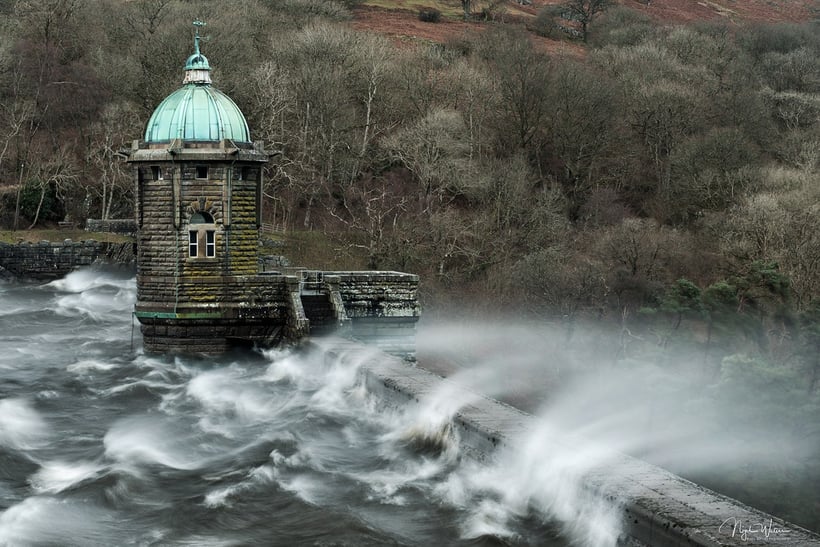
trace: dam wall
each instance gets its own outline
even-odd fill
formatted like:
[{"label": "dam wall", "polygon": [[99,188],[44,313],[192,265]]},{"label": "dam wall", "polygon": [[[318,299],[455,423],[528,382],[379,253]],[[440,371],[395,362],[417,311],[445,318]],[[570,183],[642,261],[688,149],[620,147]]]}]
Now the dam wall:
[{"label": "dam wall", "polygon": [[59,278],[78,268],[99,263],[105,263],[133,267],[135,256],[134,243],[113,243],[90,240],[75,242],[67,238],[62,242],[43,241],[38,243],[22,243],[14,244],[0,243],[0,272],[7,272],[7,276],[27,280],[51,280]]},{"label": "dam wall", "polygon": [[[709,547],[758,545],[798,547],[820,547],[820,535],[816,534],[698,485],[656,466],[619,453],[612,453],[602,465],[590,469],[583,477],[583,488],[599,494],[622,507],[622,536],[619,545],[676,547],[691,546]],[[336,338],[310,340],[309,345],[325,354],[329,360],[346,360],[360,364],[359,373],[368,390],[378,396],[388,405],[398,407],[419,403],[449,380],[367,347]],[[462,407],[453,419],[458,434],[460,452],[479,461],[492,461],[497,449],[513,447],[516,440],[537,429],[536,417],[490,398],[471,393],[469,398],[472,402]],[[571,439],[559,440],[570,453],[574,447]]]}]

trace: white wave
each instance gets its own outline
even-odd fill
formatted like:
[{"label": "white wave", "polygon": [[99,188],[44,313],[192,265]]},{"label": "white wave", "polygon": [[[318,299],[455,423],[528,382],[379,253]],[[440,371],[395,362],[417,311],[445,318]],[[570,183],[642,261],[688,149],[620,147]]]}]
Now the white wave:
[{"label": "white wave", "polygon": [[172,388],[173,386],[169,384],[161,382],[153,382],[145,380],[134,380],[108,389],[97,392],[104,396],[110,396],[120,394],[142,386],[147,388],[163,390]]},{"label": "white wave", "polygon": [[178,470],[191,470],[201,468],[209,459],[202,456],[190,433],[178,431],[152,417],[134,417],[117,421],[104,436],[105,455],[126,465],[157,464]]},{"label": "white wave", "polygon": [[378,353],[374,350],[370,352],[355,353],[358,360],[353,359],[345,354],[327,364],[321,374],[321,383],[319,389],[311,396],[310,403],[318,409],[334,415],[350,408],[349,395],[358,385],[358,371],[363,363],[374,357]]},{"label": "white wave", "polygon": [[269,456],[276,467],[296,467],[301,466],[308,462],[308,458],[301,452],[296,452],[290,456],[285,456],[277,450],[273,450]]},{"label": "white wave", "polygon": [[136,285],[136,278],[123,278],[117,277],[108,272],[93,268],[84,268],[72,272],[60,279],[47,283],[45,286],[64,292],[79,293],[92,289],[106,286],[129,290],[135,289]]},{"label": "white wave", "polygon": [[14,307],[12,308],[8,308],[1,310],[0,311],[0,317],[7,316],[12,316],[24,311],[28,311],[27,308],[21,307]]},{"label": "white wave", "polygon": [[54,461],[42,464],[41,469],[32,476],[29,481],[34,491],[41,494],[46,493],[58,493],[99,475],[105,467],[91,462],[74,462]]},{"label": "white wave", "polygon": [[97,321],[113,315],[117,316],[121,315],[123,319],[127,320],[131,308],[135,300],[134,293],[120,291],[113,295],[103,291],[90,291],[77,294],[71,294],[63,296],[57,298],[54,309],[55,313],[66,317],[87,316]]},{"label": "white wave", "polygon": [[117,367],[116,364],[93,360],[83,360],[67,366],[66,369],[69,372],[81,375],[92,374],[96,371],[103,371],[103,372],[111,370]]},{"label": "white wave", "polygon": [[293,477],[287,480],[279,480],[282,488],[293,493],[302,500],[312,505],[318,505],[326,492],[327,488],[326,484],[319,478],[315,476],[301,474]]},{"label": "white wave", "polygon": [[49,283],[43,286],[55,290],[61,293],[56,296],[53,308],[58,315],[69,317],[89,317],[96,320],[121,316],[126,321],[128,317],[127,313],[133,305],[136,295],[136,282],[135,278],[124,279],[103,271],[90,268],[80,270],[70,273],[64,278]]},{"label": "white wave", "polygon": [[[470,510],[472,514],[464,526],[465,537],[475,537],[496,528],[502,533],[510,519],[526,515],[532,510],[546,520],[558,523],[566,536],[576,543],[590,547],[615,547],[621,532],[621,508],[618,501],[607,501],[604,493],[617,496],[617,492],[593,492],[586,485],[586,478],[590,472],[610,467],[613,452],[605,447],[575,438],[568,442],[568,434],[543,421],[536,430],[529,432],[498,454],[495,462],[487,466],[470,462],[464,464],[436,489],[436,493],[445,501]],[[617,469],[609,469],[613,474],[617,474]],[[485,500],[491,500],[481,509]]]},{"label": "white wave", "polygon": [[208,508],[229,507],[232,505],[232,499],[251,489],[255,488],[260,485],[273,483],[276,476],[276,470],[267,464],[253,469],[248,473],[246,479],[236,484],[225,487],[214,489],[206,495],[203,504]]},{"label": "white wave", "polygon": [[49,432],[46,422],[42,418],[26,399],[19,398],[0,400],[0,445],[21,450],[36,448],[41,446],[46,442]]},{"label": "white wave", "polygon": [[436,478],[445,469],[446,464],[443,460],[423,458],[419,460],[410,459],[393,463],[399,467],[390,469],[377,469],[367,472],[349,473],[349,477],[367,486],[370,492],[369,499],[378,501],[385,504],[400,505],[406,505],[406,498],[399,493],[402,489],[414,486],[420,486]]},{"label": "white wave", "polygon": [[293,354],[278,351],[276,352],[266,352],[265,355],[273,360],[266,370],[264,378],[267,381],[277,383],[296,383],[297,380],[304,377],[306,372],[304,360]]},{"label": "white wave", "polygon": [[211,491],[206,494],[203,503],[206,507],[211,508],[230,507],[232,504],[231,498],[245,491],[242,483],[238,484],[216,489]]},{"label": "white wave", "polygon": [[26,499],[8,509],[0,515],[0,546],[14,547],[24,545],[109,545],[117,536],[117,529],[112,515],[98,507],[47,496],[35,496]]},{"label": "white wave", "polygon": [[518,535],[510,528],[509,523],[511,515],[509,508],[492,499],[484,499],[476,506],[471,509],[469,517],[462,526],[462,539],[474,539],[486,536],[501,538],[513,538]]},{"label": "white wave", "polygon": [[210,423],[213,430],[213,419],[242,423],[249,424],[272,421],[276,413],[276,409],[284,403],[272,397],[271,393],[251,383],[248,379],[242,378],[237,371],[223,369],[205,372],[194,377],[188,384],[186,390],[187,394],[201,404],[205,412],[203,425]]}]

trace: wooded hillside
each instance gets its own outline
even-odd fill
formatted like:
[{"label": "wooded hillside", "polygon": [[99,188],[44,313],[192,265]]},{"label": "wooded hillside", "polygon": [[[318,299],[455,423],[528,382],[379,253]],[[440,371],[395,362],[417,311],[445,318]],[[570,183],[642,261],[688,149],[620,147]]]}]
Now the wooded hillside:
[{"label": "wooded hillside", "polygon": [[[141,135],[152,110],[181,83],[183,62],[192,51],[193,19],[207,20],[202,48],[214,68],[213,84],[233,98],[247,117],[254,138],[283,153],[267,170],[265,221],[283,227],[290,243],[320,240],[320,252],[298,258],[315,267],[351,266],[409,271],[422,275],[426,315],[499,313],[556,322],[570,340],[579,322],[594,322],[611,335],[609,351],[616,361],[642,356],[675,366],[695,363],[704,384],[729,385],[768,378],[780,383],[802,418],[782,414],[791,435],[817,439],[820,372],[820,33],[811,2],[766,2],[773,11],[744,20],[740,8],[725,18],[665,17],[681,6],[672,0],[606,2],[587,18],[567,6],[589,7],[590,1],[538,2],[524,10],[503,2],[439,2],[439,23],[418,21],[418,6],[407,7],[416,26],[458,29],[435,40],[411,34],[372,32],[376,2],[308,0],[189,1],[181,0],[7,0],[0,2],[0,227],[24,229],[69,220],[126,217],[134,210],[131,179],[119,151]],[[820,502],[812,496],[789,516],[819,529]]]}]

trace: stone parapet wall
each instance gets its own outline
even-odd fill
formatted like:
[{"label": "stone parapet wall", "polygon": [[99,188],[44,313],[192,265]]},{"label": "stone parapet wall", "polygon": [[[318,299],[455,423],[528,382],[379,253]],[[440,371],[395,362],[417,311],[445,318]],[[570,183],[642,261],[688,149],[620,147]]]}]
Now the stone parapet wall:
[{"label": "stone parapet wall", "polygon": [[338,294],[344,306],[346,318],[350,320],[349,337],[378,348],[388,353],[410,361],[415,360],[416,340],[416,324],[420,315],[420,307],[417,296],[419,279],[418,275],[395,272],[371,271],[359,272],[324,272],[324,278],[333,280],[333,285],[338,287]]},{"label": "stone parapet wall", "polygon": [[91,232],[101,232],[114,233],[131,236],[135,235],[137,231],[137,222],[133,219],[86,219],[85,230]]},{"label": "stone parapet wall", "polygon": [[352,319],[360,318],[385,317],[418,318],[420,314],[420,308],[417,295],[419,279],[418,275],[395,272],[384,272],[380,271],[344,272],[324,272],[325,277],[330,276],[339,277],[339,292],[344,303],[347,316]]},{"label": "stone parapet wall", "polygon": [[135,252],[134,243],[113,243],[90,240],[79,242],[66,240],[62,242],[51,242],[8,244],[0,243],[0,268],[15,277],[21,279],[42,280],[57,279],[78,268],[100,263],[120,265],[130,267],[134,266]]}]

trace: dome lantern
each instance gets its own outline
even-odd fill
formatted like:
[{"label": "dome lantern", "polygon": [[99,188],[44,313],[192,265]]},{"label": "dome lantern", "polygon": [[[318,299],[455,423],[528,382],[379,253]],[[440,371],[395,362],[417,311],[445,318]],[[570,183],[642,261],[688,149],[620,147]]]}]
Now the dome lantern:
[{"label": "dome lantern", "polygon": [[193,21],[196,28],[194,43],[194,53],[188,57],[185,67],[185,75],[182,86],[163,100],[153,113],[147,124],[144,137],[145,142],[151,144],[169,143],[177,140],[193,142],[218,142],[224,140],[230,140],[237,143],[251,143],[250,133],[244,116],[236,104],[226,95],[211,85],[209,60],[200,52],[200,42],[199,27],[206,25],[200,21]]},{"label": "dome lantern", "polygon": [[199,27],[205,26],[204,22],[197,20],[192,23],[196,28],[194,42],[194,46],[195,52],[187,59],[185,67],[185,76],[182,84],[194,83],[197,84],[211,84],[210,73],[210,66],[208,60],[200,51],[200,42]]}]

